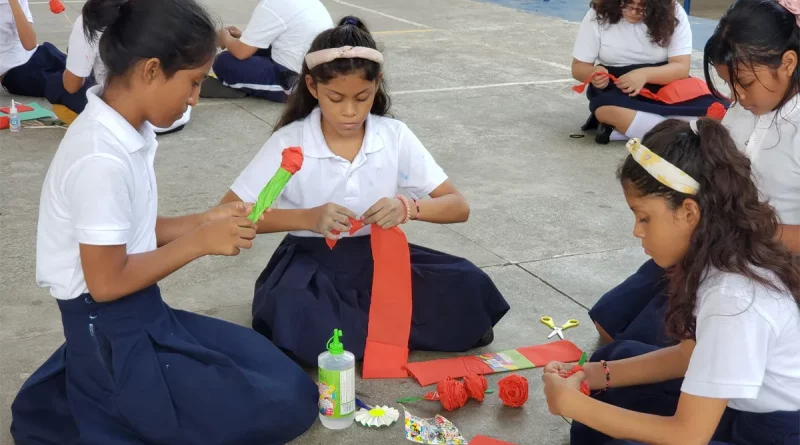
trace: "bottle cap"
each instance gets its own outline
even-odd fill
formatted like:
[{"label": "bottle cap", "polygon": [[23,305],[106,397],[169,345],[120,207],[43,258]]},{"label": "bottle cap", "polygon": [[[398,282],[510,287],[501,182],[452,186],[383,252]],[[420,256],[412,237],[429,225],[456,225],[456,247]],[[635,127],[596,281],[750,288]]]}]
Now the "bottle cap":
[{"label": "bottle cap", "polygon": [[344,350],[343,344],[339,341],[339,337],[343,335],[341,330],[334,328],[333,335],[329,340],[326,345],[326,347],[330,354],[335,355],[339,355],[343,354]]}]

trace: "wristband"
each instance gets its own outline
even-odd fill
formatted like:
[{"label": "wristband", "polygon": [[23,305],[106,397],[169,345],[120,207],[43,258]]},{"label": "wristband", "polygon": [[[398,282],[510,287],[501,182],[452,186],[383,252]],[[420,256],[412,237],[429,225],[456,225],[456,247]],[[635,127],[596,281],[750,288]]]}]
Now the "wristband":
[{"label": "wristband", "polygon": [[410,220],[411,212],[410,206],[406,197],[399,193],[396,197],[400,200],[404,207],[405,211],[405,217],[401,224],[405,224],[406,223]]},{"label": "wristband", "polygon": [[610,371],[607,362],[604,360],[600,361],[604,369],[606,380],[605,388],[600,392],[602,392],[606,391],[611,388],[611,384]]}]

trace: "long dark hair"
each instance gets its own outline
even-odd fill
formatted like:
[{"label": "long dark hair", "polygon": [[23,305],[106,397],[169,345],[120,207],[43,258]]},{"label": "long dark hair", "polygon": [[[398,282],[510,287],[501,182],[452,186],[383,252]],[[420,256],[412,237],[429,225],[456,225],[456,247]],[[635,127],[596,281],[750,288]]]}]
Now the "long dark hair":
[{"label": "long dark hair", "polygon": [[[685,172],[700,184],[698,193],[693,196],[678,192],[661,184],[629,155],[618,170],[618,178],[625,187],[631,187],[643,196],[661,196],[672,209],[678,208],[686,199],[695,200],[701,209],[701,218],[691,237],[689,249],[683,259],[668,271],[669,284],[668,288],[669,302],[666,317],[667,332],[678,339],[695,338],[695,320],[694,313],[697,291],[708,267],[745,276],[778,291],[789,290],[800,308],[800,271],[790,252],[778,238],[779,221],[775,210],[761,199],[753,178],[749,158],[738,150],[727,129],[715,120],[702,118],[697,121],[698,135],[693,132],[687,122],[672,119],[662,122],[645,135],[642,143],[655,153]],[[757,273],[753,268],[762,268],[775,274],[786,289],[781,289],[762,274]]]},{"label": "long dark hair", "polygon": [[[335,77],[361,71],[367,81],[375,81],[381,74],[381,66],[376,62],[359,58],[341,58],[317,66],[310,70],[304,60],[297,84],[287,101],[284,111],[273,131],[277,130],[294,122],[306,118],[318,104],[317,100],[306,87],[305,76],[310,74],[316,83],[326,83]],[[368,28],[359,18],[348,16],[340,20],[337,27],[321,32],[312,43],[308,53],[320,50],[345,46],[359,46],[378,49],[376,44]],[[388,114],[391,106],[391,101],[386,89],[384,78],[381,78],[370,114],[383,116]]]},{"label": "long dark hair", "polygon": [[196,0],[90,0],[83,6],[82,15],[85,35],[89,41],[94,41],[100,32],[99,51],[101,59],[107,68],[107,81],[123,76],[142,59],[157,58],[165,75],[169,78],[178,71],[203,66],[216,55],[216,25],[206,10]]},{"label": "long dark hair", "polygon": [[[675,13],[675,5],[674,0],[645,0],[642,20],[648,28],[648,34],[651,42],[661,47],[667,47],[670,43],[675,30],[679,23]],[[590,6],[596,11],[598,23],[603,24],[617,24],[623,17],[623,10],[632,0],[591,0]]]},{"label": "long dark hair", "polygon": [[[712,36],[705,45],[704,58],[704,69],[706,81],[714,95],[719,98],[724,98],[715,85],[712,73],[713,65],[725,65],[731,76],[731,88],[734,99],[738,102],[738,96],[735,86],[739,81],[740,65],[751,69],[756,66],[764,66],[774,69],[781,67],[783,54],[792,49],[800,58],[800,28],[794,15],[774,0],[738,0],[731,6],[720,20]],[[800,92],[800,62],[792,76],[791,86],[785,93],[781,101],[776,109],[780,109],[793,97]]]}]

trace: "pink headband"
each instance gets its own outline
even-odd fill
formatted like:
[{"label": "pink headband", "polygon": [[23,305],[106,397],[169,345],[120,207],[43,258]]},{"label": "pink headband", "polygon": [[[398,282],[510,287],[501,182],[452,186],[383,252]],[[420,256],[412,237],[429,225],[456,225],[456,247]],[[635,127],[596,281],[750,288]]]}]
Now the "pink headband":
[{"label": "pink headband", "polygon": [[372,48],[362,47],[343,46],[339,48],[333,48],[321,50],[310,53],[304,57],[309,69],[312,69],[320,64],[327,63],[340,58],[360,58],[370,60],[379,64],[383,64],[383,55],[378,51]]},{"label": "pink headband", "polygon": [[778,3],[790,12],[796,16],[797,23],[800,27],[800,0],[777,0]]}]

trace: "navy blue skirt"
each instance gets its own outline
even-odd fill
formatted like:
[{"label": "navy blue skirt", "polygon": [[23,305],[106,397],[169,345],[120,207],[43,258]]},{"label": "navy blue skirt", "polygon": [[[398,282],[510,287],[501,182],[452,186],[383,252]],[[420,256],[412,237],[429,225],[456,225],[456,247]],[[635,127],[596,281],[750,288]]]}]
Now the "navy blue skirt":
[{"label": "navy blue skirt", "polygon": [[59,303],[66,342],[25,382],[12,405],[11,433],[18,445],[110,445],[133,444],[194,445],[198,444],[239,445],[284,444],[306,431],[317,419],[318,390],[314,382],[304,371],[266,339],[249,329],[220,320],[170,308],[163,302],[158,286],[152,286],[127,297],[108,303],[97,303],[88,295]]},{"label": "navy blue skirt", "polygon": [[[668,104],[643,97],[640,95],[632,97],[620,90],[613,82],[609,82],[608,86],[602,90],[596,88],[590,83],[587,89],[587,96],[590,102],[590,110],[593,114],[597,108],[604,106],[614,106],[666,116],[691,116],[702,117],[706,115],[709,107],[714,103],[719,102],[727,108],[729,104],[716,98],[711,94],[675,104]],[[629,72],[640,68],[665,65],[663,63],[653,65],[634,65],[622,67],[605,67],[610,73],[618,78]],[[652,84],[647,84],[644,86],[655,94],[664,86]]]},{"label": "navy blue skirt", "polygon": [[599,325],[615,340],[631,340],[662,347],[678,343],[666,334],[665,323],[667,304],[667,280],[664,269],[657,265],[652,259],[645,263],[631,276],[622,283],[602,296],[589,312],[590,318]]},{"label": "navy blue skirt", "polygon": [[[256,282],[253,306],[253,328],[304,365],[316,366],[318,355],[325,350],[326,343],[335,327],[343,330],[343,345],[360,360],[363,356],[366,341],[373,275],[373,261],[369,236],[347,237],[339,240],[334,249],[330,250],[323,238],[287,235]],[[463,352],[476,345],[483,337],[509,310],[509,305],[489,277],[479,268],[467,260],[422,247],[409,244],[412,275],[412,322],[409,344],[411,350]]]},{"label": "navy blue skirt", "polygon": [[[727,408],[709,445],[795,445],[800,443],[800,412],[749,413]],[[676,412],[683,378],[656,384],[612,389],[592,396],[601,401],[623,408],[639,412],[663,416],[671,416]],[[658,349],[658,347],[633,341],[618,341],[599,349],[589,361],[610,360],[619,360],[645,354]],[[570,445],[645,445],[638,442],[623,440],[615,440],[574,420],[570,432]]]}]

